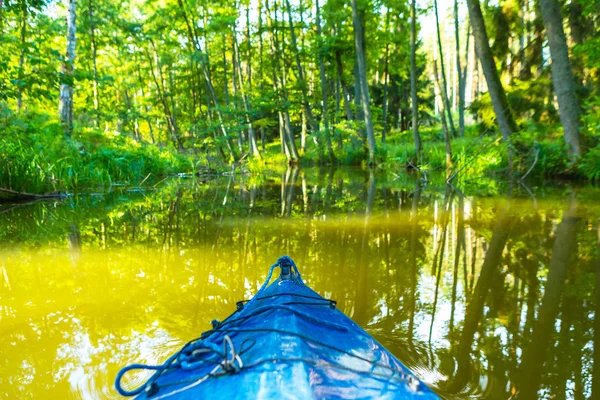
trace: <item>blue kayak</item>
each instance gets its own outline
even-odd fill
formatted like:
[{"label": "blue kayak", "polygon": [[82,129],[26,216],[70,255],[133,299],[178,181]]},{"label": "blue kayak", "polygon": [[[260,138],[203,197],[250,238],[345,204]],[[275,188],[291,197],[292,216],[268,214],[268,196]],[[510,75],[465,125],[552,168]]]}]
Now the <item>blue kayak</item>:
[{"label": "blue kayak", "polygon": [[[123,396],[135,396],[139,399],[197,399],[212,398],[235,399],[353,399],[360,398],[397,399],[440,399],[435,393],[417,378],[402,363],[347,316],[337,309],[335,301],[324,298],[303,283],[300,273],[292,260],[284,255],[273,265],[264,284],[251,300],[238,302],[236,311],[223,321],[213,321],[213,328],[185,345],[162,364],[158,366],[135,364],[123,368],[117,376],[115,384],[117,391]],[[125,373],[137,369],[148,369],[156,371],[141,387],[133,390],[125,390],[120,383]],[[269,285],[273,272],[278,266],[281,270],[279,278]]]}]

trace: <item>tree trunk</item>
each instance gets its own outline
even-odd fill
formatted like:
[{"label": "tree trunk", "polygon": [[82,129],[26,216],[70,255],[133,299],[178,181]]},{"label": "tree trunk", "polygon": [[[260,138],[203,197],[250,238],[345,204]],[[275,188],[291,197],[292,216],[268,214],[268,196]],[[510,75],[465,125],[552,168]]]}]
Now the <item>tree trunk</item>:
[{"label": "tree trunk", "polygon": [[282,151],[285,155],[288,162],[288,164],[292,162],[291,154],[287,145],[287,134],[285,131],[285,127],[283,114],[284,113],[280,112],[278,113],[279,119],[279,129],[280,135],[281,149]]},{"label": "tree trunk", "polygon": [[371,116],[369,91],[367,79],[365,49],[363,39],[363,28],[361,25],[357,3],[357,0],[352,0],[352,8],[354,32],[358,69],[358,83],[361,93],[361,98],[363,105],[364,118],[366,126],[366,130],[369,155],[369,164],[374,166],[375,160],[376,144],[373,125]]},{"label": "tree trunk", "polygon": [[[233,38],[233,35],[235,35],[236,28],[235,21],[233,25],[232,46],[232,105],[233,112],[237,112],[238,107],[238,103],[237,99],[238,95],[238,81],[236,73],[236,65],[235,54],[236,52],[235,47],[237,47],[237,39]],[[237,129],[237,141],[238,149],[241,156],[244,152],[244,136],[241,129]],[[239,49],[237,57],[239,62]]]},{"label": "tree trunk", "polygon": [[[273,84],[275,91],[281,92],[284,108],[280,113],[280,117],[282,144],[289,162],[293,163],[297,163],[300,157],[295,144],[292,127],[290,121],[289,112],[287,108],[289,103],[284,78],[284,73],[280,65],[280,61],[283,57],[282,53],[279,48],[279,40],[277,31],[275,30],[276,20],[274,24],[270,14],[269,4],[267,0],[265,4],[267,11],[268,20],[271,30],[270,40],[271,42],[272,56],[274,61],[273,80]],[[275,8],[275,17],[277,17],[277,11]],[[287,153],[289,151],[289,157]]]},{"label": "tree trunk", "polygon": [[91,55],[92,59],[92,67],[93,89],[93,102],[95,114],[94,119],[94,126],[97,126],[98,121],[99,105],[98,83],[97,60],[97,47],[95,37],[95,28],[93,16],[93,7],[92,0],[88,0],[88,8],[90,24]]},{"label": "tree trunk", "polygon": [[552,61],[551,65],[553,86],[558,100],[560,120],[564,130],[564,138],[571,161],[576,161],[581,155],[582,151],[581,149],[579,127],[579,107],[575,89],[575,81],[569,58],[567,42],[563,26],[563,19],[561,13],[561,6],[557,0],[540,0],[541,12],[548,39]]},{"label": "tree trunk", "polygon": [[440,82],[438,71],[437,60],[434,59],[433,62],[434,77],[438,88],[439,93],[442,98],[441,105],[441,118],[444,137],[445,144],[446,158],[446,168],[449,169],[452,167],[452,152],[451,147],[450,136],[445,117],[446,115],[445,109],[446,105],[443,100],[443,92],[441,88],[442,82]]},{"label": "tree trunk", "polygon": [[17,113],[20,114],[22,109],[22,89],[24,81],[25,50],[27,27],[27,3],[23,1],[22,5],[21,22],[21,26],[20,45],[21,45],[19,61],[18,72],[17,97]]},{"label": "tree trunk", "polygon": [[[332,145],[329,127],[328,105],[326,79],[324,58],[323,51],[323,47],[318,47],[319,57],[319,66],[321,86],[322,102],[322,118],[324,130],[325,130],[324,135],[326,140],[329,162],[332,163],[336,160],[332,149]],[[317,34],[320,43],[321,42],[322,36],[320,14],[319,0],[316,0],[315,7]]]},{"label": "tree trunk", "polygon": [[344,107],[347,121],[351,121],[353,118],[353,116],[350,103],[351,102],[350,97],[350,92],[347,84],[344,78],[343,73],[343,66],[340,49],[336,49],[335,54],[337,70],[340,81],[342,87],[344,103]]},{"label": "tree trunk", "polygon": [[68,0],[67,35],[67,43],[65,59],[62,65],[62,82],[60,87],[59,104],[59,114],[65,133],[69,138],[72,134],[73,128],[73,97],[74,93],[73,82],[73,78],[76,44],[76,0]]},{"label": "tree trunk", "polygon": [[411,0],[411,4],[410,41],[411,50],[410,59],[410,70],[411,92],[412,114],[412,127],[413,139],[415,147],[416,159],[417,165],[421,165],[421,140],[418,125],[418,99],[417,95],[416,46],[416,0]]},{"label": "tree trunk", "polygon": [[[385,55],[383,77],[384,82],[383,85],[382,113],[382,133],[381,140],[382,144],[385,144],[387,131],[387,106],[388,94],[389,66],[389,49],[390,41],[388,40],[385,47]],[[385,25],[384,30],[387,34],[389,30],[389,26],[390,12],[388,8],[386,8],[386,14]]]},{"label": "tree trunk", "polygon": [[[249,91],[252,89],[252,68],[251,63],[252,59],[251,55],[252,53],[251,49],[250,26],[250,3],[249,1],[245,8],[246,24],[246,29],[247,53],[247,65],[246,72]],[[238,54],[238,58],[240,57]],[[242,84],[240,81],[240,85]]]},{"label": "tree trunk", "polygon": [[452,114],[452,110],[448,95],[446,74],[445,70],[444,59],[439,21],[439,17],[437,0],[434,0],[434,7],[436,23],[437,36],[438,46],[440,61],[442,82],[441,93],[443,103],[447,114],[448,120],[452,134],[452,137],[456,137],[456,132],[453,121]]},{"label": "tree trunk", "polygon": [[237,70],[240,87],[240,91],[244,107],[246,124],[248,124],[248,132],[249,150],[251,157],[260,159],[260,154],[257,146],[255,133],[250,114],[250,100],[246,97],[243,78],[241,72],[241,66],[239,50],[237,43],[235,29],[233,35],[234,52],[233,55],[233,64],[234,70]]},{"label": "tree trunk", "polygon": [[190,47],[193,52],[197,52],[201,54],[203,58],[200,64],[206,85],[215,108],[219,120],[219,124],[228,150],[231,158],[235,161],[238,157],[229,139],[228,133],[221,110],[220,110],[217,98],[210,74],[210,70],[208,67],[208,61],[204,60],[204,56],[208,57],[208,41],[205,36],[206,50],[206,54],[202,54],[202,49],[199,41],[194,29],[193,29],[187,16],[183,2],[183,0],[178,0],[181,12],[187,27],[190,43]]},{"label": "tree trunk", "polygon": [[480,61],[485,77],[500,131],[507,146],[508,166],[508,173],[512,173],[513,155],[510,141],[510,137],[517,129],[517,127],[498,73],[490,46],[483,16],[481,10],[479,0],[467,0],[475,44],[476,53]]},{"label": "tree trunk", "polygon": [[318,130],[314,123],[314,119],[311,108],[308,101],[307,87],[302,66],[300,60],[300,56],[297,44],[297,40],[293,23],[291,6],[289,0],[285,0],[286,7],[288,12],[288,19],[290,30],[291,42],[296,64],[298,83],[299,83],[302,95],[303,110],[307,120],[307,122],[310,127],[312,132],[316,133]]},{"label": "tree trunk", "polygon": [[[264,74],[263,65],[263,35],[262,13],[262,0],[258,0],[258,24],[259,46],[259,69],[260,89],[261,93],[264,93],[264,81],[263,72]],[[261,149],[264,153],[265,149],[265,129],[262,125],[260,129],[261,143]]]},{"label": "tree trunk", "polygon": [[156,47],[153,41],[149,40],[154,50],[154,55],[156,60],[159,76],[157,77],[154,71],[154,63],[152,62],[152,58],[148,50],[146,53],[150,67],[150,71],[158,93],[163,109],[167,121],[168,127],[174,147],[179,150],[183,150],[183,146],[180,140],[177,123],[173,116],[173,114],[166,97],[164,85],[164,80],[162,75],[162,71]]},{"label": "tree trunk", "polygon": [[[464,72],[461,65],[460,48],[460,33],[458,17],[458,0],[454,0],[454,13],[455,35],[456,66],[456,74],[458,81],[458,102],[459,124],[459,131],[458,133],[459,137],[463,137],[465,128],[465,98],[466,76],[467,65],[465,65]],[[465,57],[465,64],[468,64],[469,36],[469,32],[467,28],[467,37]]]},{"label": "tree trunk", "polygon": [[224,98],[224,102],[225,106],[229,106],[230,102],[229,93],[228,71],[227,66],[226,49],[225,42],[226,40],[224,36],[223,53],[222,52],[223,71],[223,82]]}]

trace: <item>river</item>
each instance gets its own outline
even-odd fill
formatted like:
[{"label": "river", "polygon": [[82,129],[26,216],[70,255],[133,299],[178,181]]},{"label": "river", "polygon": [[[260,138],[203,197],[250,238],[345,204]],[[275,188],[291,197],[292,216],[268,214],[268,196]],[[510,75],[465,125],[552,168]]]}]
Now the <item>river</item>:
[{"label": "river", "polygon": [[[594,316],[600,305],[600,293],[595,289],[600,279],[600,192],[597,187],[549,182],[526,186],[499,181],[456,182],[460,190],[435,179],[409,174],[371,173],[357,169],[293,169],[261,175],[192,179],[173,179],[143,190],[89,191],[66,199],[0,206],[0,398],[118,399],[112,383],[119,368],[134,362],[155,364],[210,327],[211,319],[223,319],[234,310],[236,301],[250,298],[262,283],[271,264],[284,253],[296,260],[306,282],[318,292],[338,301],[338,307],[369,332],[438,393],[447,398],[582,399],[600,395],[599,353],[593,350],[600,345],[600,323]],[[139,385],[148,374],[132,373],[126,385]]]}]

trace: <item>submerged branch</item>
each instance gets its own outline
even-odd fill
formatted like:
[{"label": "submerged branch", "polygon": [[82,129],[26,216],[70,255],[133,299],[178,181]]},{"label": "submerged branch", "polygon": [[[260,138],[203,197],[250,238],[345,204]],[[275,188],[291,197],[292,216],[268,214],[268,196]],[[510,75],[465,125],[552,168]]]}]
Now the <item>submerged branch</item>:
[{"label": "submerged branch", "polygon": [[43,199],[61,198],[66,197],[66,193],[59,193],[35,194],[29,193],[16,191],[9,189],[4,188],[0,188],[0,202],[19,201],[23,201]]}]

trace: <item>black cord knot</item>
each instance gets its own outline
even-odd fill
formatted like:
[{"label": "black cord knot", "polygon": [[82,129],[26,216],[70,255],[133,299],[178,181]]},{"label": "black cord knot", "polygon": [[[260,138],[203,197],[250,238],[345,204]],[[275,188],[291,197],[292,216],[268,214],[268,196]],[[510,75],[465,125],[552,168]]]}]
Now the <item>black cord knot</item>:
[{"label": "black cord knot", "polygon": [[159,389],[159,387],[156,382],[152,382],[148,384],[145,389],[146,395],[146,397],[151,397],[158,393]]}]

